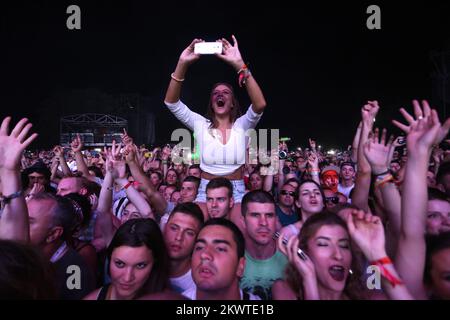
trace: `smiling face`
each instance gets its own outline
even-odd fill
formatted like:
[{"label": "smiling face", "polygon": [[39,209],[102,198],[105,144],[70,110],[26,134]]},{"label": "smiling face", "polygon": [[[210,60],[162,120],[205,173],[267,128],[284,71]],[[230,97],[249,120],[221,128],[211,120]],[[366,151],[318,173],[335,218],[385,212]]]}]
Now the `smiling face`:
[{"label": "smiling face", "polygon": [[233,107],[233,93],[232,89],[228,86],[224,84],[220,84],[214,88],[211,94],[211,104],[213,112],[216,116],[222,116],[230,114]]},{"label": "smiling face", "polygon": [[143,246],[137,247],[121,246],[115,249],[112,253],[110,267],[111,283],[116,297],[116,299],[129,300],[133,299],[146,282],[150,275],[154,261],[153,260],[152,251],[144,245]]},{"label": "smiling face", "polygon": [[442,200],[435,199],[433,200],[429,200],[427,206],[428,208],[426,226],[426,230],[427,234],[432,235],[437,235],[441,233],[450,231],[450,202]]},{"label": "smiling face", "polygon": [[319,286],[326,290],[334,292],[341,292],[344,290],[351,265],[352,257],[350,246],[350,239],[347,231],[342,226],[336,225],[324,225],[317,230],[314,236],[309,239],[307,243],[307,253],[314,263]]}]

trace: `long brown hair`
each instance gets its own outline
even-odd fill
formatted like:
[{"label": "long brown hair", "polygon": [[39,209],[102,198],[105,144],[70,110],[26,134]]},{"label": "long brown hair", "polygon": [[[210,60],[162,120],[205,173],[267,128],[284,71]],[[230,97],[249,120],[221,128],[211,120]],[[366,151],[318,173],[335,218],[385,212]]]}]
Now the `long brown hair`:
[{"label": "long brown hair", "polygon": [[225,86],[231,91],[232,99],[232,108],[230,114],[230,122],[233,124],[241,115],[241,111],[239,103],[237,99],[236,98],[233,87],[230,84],[226,83],[218,83],[214,84],[210,94],[210,99],[208,105],[206,118],[211,121],[210,129],[214,129],[218,127],[218,122],[217,122],[213,108],[213,93],[216,88],[220,85],[224,85]]},{"label": "long brown hair", "polygon": [[[115,249],[122,246],[136,247],[145,246],[150,250],[153,256],[154,263],[152,269],[148,278],[136,294],[134,300],[146,294],[162,292],[170,287],[169,278],[169,258],[167,253],[163,236],[158,224],[153,219],[132,219],[121,225],[115,234],[107,250],[107,257],[112,265],[112,254]],[[108,274],[110,273],[108,268]]]},{"label": "long brown hair", "polygon": [[[335,214],[328,211],[323,211],[308,218],[302,227],[299,237],[299,247],[307,253],[308,253],[308,242],[318,231],[323,226],[334,226],[332,225],[340,226],[348,232],[346,224],[340,217]],[[358,262],[357,255],[351,246],[352,261],[351,266],[352,273],[347,278],[346,285],[343,292],[346,296],[352,300],[366,299],[365,290],[362,283],[362,273],[360,264]],[[291,288],[297,295],[299,299],[304,299],[303,293],[302,280],[301,276],[295,267],[290,262],[285,270],[286,277],[286,281]]]}]

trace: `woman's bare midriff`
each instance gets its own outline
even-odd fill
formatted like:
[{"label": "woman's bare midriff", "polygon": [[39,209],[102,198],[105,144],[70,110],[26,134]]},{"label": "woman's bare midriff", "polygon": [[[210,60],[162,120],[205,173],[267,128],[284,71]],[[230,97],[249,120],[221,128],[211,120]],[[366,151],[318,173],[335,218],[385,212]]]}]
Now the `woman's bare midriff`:
[{"label": "woman's bare midriff", "polygon": [[242,166],[236,170],[232,173],[228,175],[222,176],[220,176],[208,173],[209,172],[202,172],[201,178],[208,180],[211,180],[215,178],[225,178],[229,180],[242,180],[243,178],[243,174],[242,170],[243,166]]}]

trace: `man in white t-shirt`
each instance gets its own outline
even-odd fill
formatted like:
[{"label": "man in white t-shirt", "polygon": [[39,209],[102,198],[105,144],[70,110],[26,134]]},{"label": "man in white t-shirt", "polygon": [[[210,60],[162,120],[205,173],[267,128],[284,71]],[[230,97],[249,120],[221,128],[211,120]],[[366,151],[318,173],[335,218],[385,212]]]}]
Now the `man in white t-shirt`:
[{"label": "man in white t-shirt", "polygon": [[207,221],[201,230],[197,238],[192,256],[191,266],[193,279],[197,287],[184,291],[183,295],[188,298],[194,300],[260,300],[259,297],[253,295],[245,292],[239,288],[239,280],[243,276],[245,265],[245,242],[244,237],[238,227],[232,222],[223,218],[214,218]]},{"label": "man in white t-shirt", "polygon": [[338,186],[338,192],[342,193],[343,194],[347,197],[349,203],[351,203],[351,200],[349,196],[351,191],[354,187],[354,179],[356,174],[354,164],[351,162],[344,162],[341,164],[340,177],[340,182]]},{"label": "man in white t-shirt", "polygon": [[204,218],[201,209],[195,204],[191,202],[187,202],[176,206],[170,215],[163,231],[163,235],[165,240],[166,246],[170,261],[170,282],[173,290],[179,293],[191,289],[195,289],[195,284],[193,281],[191,273],[191,257],[197,235],[204,223]]}]

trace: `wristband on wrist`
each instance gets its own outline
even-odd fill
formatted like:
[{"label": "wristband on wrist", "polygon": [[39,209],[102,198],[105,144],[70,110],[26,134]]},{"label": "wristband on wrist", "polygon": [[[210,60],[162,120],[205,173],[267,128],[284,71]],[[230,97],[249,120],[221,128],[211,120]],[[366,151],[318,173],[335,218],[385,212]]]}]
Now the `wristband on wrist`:
[{"label": "wristband on wrist", "polygon": [[369,264],[379,267],[381,272],[381,275],[386,278],[387,281],[394,287],[397,285],[402,285],[404,284],[401,279],[398,279],[387,270],[384,265],[393,264],[392,260],[388,257],[384,257],[384,258],[374,261],[373,261]]},{"label": "wristband on wrist", "polygon": [[183,82],[185,79],[184,78],[182,79],[175,77],[174,73],[172,73],[171,76],[172,79],[177,82]]},{"label": "wristband on wrist", "polygon": [[133,182],[128,182],[128,183],[124,185],[121,189],[121,190],[125,190],[128,189],[132,184],[133,186]]},{"label": "wristband on wrist", "polygon": [[237,72],[238,74],[238,82],[240,87],[242,87],[245,85],[246,81],[251,75],[251,73],[248,68],[246,64],[244,64],[242,68]]},{"label": "wristband on wrist", "polygon": [[377,178],[374,184],[375,188],[380,188],[384,186],[386,184],[392,182],[394,182],[394,178],[393,178],[392,174],[388,174],[386,175],[377,177]]},{"label": "wristband on wrist", "polygon": [[0,201],[2,205],[2,207],[8,204],[14,199],[22,196],[23,195],[23,191],[21,190],[18,191],[8,196],[4,196],[0,197]]},{"label": "wristband on wrist", "polygon": [[383,176],[391,173],[390,169],[387,169],[387,170],[381,173],[377,174],[372,174],[376,177]]}]

